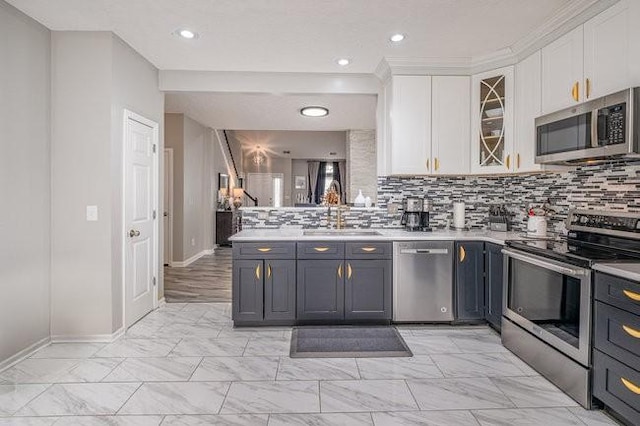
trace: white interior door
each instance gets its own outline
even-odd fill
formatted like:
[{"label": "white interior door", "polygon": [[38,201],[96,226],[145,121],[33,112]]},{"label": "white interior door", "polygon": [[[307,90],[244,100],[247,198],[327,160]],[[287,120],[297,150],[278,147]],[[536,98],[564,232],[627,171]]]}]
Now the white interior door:
[{"label": "white interior door", "polygon": [[249,173],[247,176],[247,192],[253,196],[258,198],[258,206],[263,207],[281,207],[283,203],[284,191],[284,175],[281,173]]},{"label": "white interior door", "polygon": [[164,175],[163,220],[164,240],[163,261],[164,265],[171,265],[172,259],[172,243],[173,239],[172,228],[172,220],[173,214],[172,210],[173,198],[173,149],[164,149]]},{"label": "white interior door", "polygon": [[129,327],[153,309],[157,298],[155,289],[157,252],[154,211],[156,204],[156,187],[157,165],[154,151],[157,135],[157,125],[127,112],[125,119],[125,178],[124,191],[125,195],[124,220],[126,233],[125,254],[125,325]]}]

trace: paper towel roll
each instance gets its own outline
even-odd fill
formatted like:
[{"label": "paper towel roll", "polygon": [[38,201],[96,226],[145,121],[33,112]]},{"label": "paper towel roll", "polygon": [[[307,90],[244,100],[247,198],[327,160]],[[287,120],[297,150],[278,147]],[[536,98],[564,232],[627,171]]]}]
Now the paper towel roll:
[{"label": "paper towel roll", "polygon": [[461,229],[465,227],[465,202],[453,202],[453,226],[456,228]]}]

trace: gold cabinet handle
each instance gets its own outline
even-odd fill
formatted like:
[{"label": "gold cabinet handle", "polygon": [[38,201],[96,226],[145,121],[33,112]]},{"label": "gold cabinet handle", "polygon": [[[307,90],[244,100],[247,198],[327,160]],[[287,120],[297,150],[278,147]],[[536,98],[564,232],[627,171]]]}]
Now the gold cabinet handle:
[{"label": "gold cabinet handle", "polygon": [[377,250],[377,248],[375,247],[361,247],[362,251],[369,252],[373,252]]},{"label": "gold cabinet handle", "polygon": [[521,158],[519,152],[516,157],[516,165],[517,169],[520,169],[521,165]]},{"label": "gold cabinet handle", "polygon": [[267,278],[270,278],[272,273],[272,269],[270,264],[268,264],[267,267]]},{"label": "gold cabinet handle", "polygon": [[507,155],[506,162],[506,168],[509,169],[510,169],[510,155]]},{"label": "gold cabinet handle", "polygon": [[460,245],[459,249],[459,253],[460,263],[464,262],[464,261],[466,257],[466,251],[462,245]]},{"label": "gold cabinet handle", "polygon": [[350,264],[351,263],[347,263],[347,279],[351,279],[352,273],[352,268]]},{"label": "gold cabinet handle", "polygon": [[273,248],[266,247],[264,248],[258,248],[257,250],[264,253],[270,252],[272,249]]},{"label": "gold cabinet handle", "polygon": [[314,250],[318,252],[325,252],[329,250],[329,247],[314,247]]},{"label": "gold cabinet handle", "polygon": [[427,171],[430,171],[430,161],[427,157],[426,162],[426,167]]},{"label": "gold cabinet handle", "polygon": [[633,292],[629,290],[623,290],[623,292],[629,299],[640,302],[640,294]]},{"label": "gold cabinet handle", "polygon": [[255,275],[257,279],[260,279],[260,265],[259,263],[256,267],[255,271]]},{"label": "gold cabinet handle", "polygon": [[640,331],[626,325],[623,325],[622,327],[625,332],[631,336],[635,338],[640,338]]},{"label": "gold cabinet handle", "polygon": [[575,82],[572,88],[572,95],[573,99],[577,102],[579,102],[579,82]]},{"label": "gold cabinet handle", "polygon": [[339,278],[342,278],[342,264],[340,264],[338,268],[338,269],[337,273]]},{"label": "gold cabinet handle", "polygon": [[435,171],[438,171],[439,169],[439,160],[440,159],[436,158],[434,160]]},{"label": "gold cabinet handle", "polygon": [[589,78],[586,78],[585,86],[586,92],[586,98],[589,99],[591,94],[591,82]]},{"label": "gold cabinet handle", "polygon": [[630,381],[626,379],[621,377],[621,381],[626,388],[632,392],[636,394],[640,395],[640,387],[634,384]]}]

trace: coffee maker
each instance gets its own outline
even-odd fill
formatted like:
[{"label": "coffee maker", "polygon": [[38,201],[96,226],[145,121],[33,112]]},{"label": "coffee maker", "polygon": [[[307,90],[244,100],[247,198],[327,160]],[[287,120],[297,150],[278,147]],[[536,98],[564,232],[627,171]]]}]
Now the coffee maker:
[{"label": "coffee maker", "polygon": [[432,209],[432,205],[431,201],[425,198],[423,201],[423,205],[420,222],[420,227],[423,232],[429,232],[433,230],[430,226],[430,213]]},{"label": "coffee maker", "polygon": [[406,231],[420,231],[422,227],[423,199],[416,197],[407,197],[403,202],[403,207],[404,211],[401,222],[404,226]]}]

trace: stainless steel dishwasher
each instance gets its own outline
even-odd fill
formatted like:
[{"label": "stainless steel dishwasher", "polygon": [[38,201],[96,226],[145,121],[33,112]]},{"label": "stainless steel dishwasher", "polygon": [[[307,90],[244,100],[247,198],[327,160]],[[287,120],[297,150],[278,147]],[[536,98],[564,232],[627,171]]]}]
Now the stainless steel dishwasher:
[{"label": "stainless steel dishwasher", "polygon": [[454,320],[453,301],[453,259],[454,245],[452,241],[424,241],[420,242],[394,242],[393,271],[393,293],[394,299],[393,320],[397,322],[445,322]]}]

